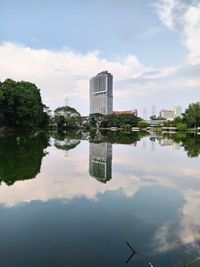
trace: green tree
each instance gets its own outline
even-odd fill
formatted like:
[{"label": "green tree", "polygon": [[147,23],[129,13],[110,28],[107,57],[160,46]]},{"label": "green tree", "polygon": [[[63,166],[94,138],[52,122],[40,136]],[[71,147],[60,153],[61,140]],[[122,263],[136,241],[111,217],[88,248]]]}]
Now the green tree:
[{"label": "green tree", "polygon": [[131,125],[129,124],[127,124],[123,126],[123,129],[126,131],[131,131]]},{"label": "green tree", "polygon": [[151,118],[149,119],[154,120],[166,120],[166,119],[158,116],[157,118],[156,115],[153,115],[149,117]]},{"label": "green tree", "polygon": [[75,109],[71,107],[67,106],[57,108],[54,112],[54,120],[56,124],[57,122],[58,128],[59,130],[70,129],[76,129],[80,127],[81,125],[81,116],[79,112]]},{"label": "green tree", "polygon": [[133,115],[129,114],[112,114],[110,115],[105,115],[102,117],[101,126],[102,128],[119,127],[124,127],[126,125],[130,125],[131,127],[138,126],[138,121],[141,119]]},{"label": "green tree", "polygon": [[0,84],[0,121],[1,125],[17,128],[37,128],[46,126],[48,123],[48,114],[44,110],[45,107],[42,102],[41,98],[40,91],[35,84],[23,81],[19,82],[14,81],[10,79],[6,79],[3,83]]},{"label": "green tree", "polygon": [[141,120],[140,122],[139,120],[138,126],[141,128],[146,128],[150,125],[145,121]]},{"label": "green tree", "polygon": [[195,128],[200,127],[200,103],[194,103],[190,104],[188,108],[185,111],[185,113],[183,113],[183,122],[185,122],[189,128]]},{"label": "green tree", "polygon": [[185,131],[187,129],[187,125],[184,123],[180,123],[176,124],[177,129],[180,131]]}]

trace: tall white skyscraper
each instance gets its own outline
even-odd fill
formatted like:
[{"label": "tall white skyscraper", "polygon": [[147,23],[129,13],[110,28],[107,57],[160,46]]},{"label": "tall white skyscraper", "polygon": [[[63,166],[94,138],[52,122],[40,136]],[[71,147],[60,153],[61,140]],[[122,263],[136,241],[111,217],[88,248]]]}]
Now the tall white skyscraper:
[{"label": "tall white skyscraper", "polygon": [[113,76],[108,71],[104,71],[99,73],[90,80],[90,114],[100,113],[105,115],[114,113],[113,112]]}]

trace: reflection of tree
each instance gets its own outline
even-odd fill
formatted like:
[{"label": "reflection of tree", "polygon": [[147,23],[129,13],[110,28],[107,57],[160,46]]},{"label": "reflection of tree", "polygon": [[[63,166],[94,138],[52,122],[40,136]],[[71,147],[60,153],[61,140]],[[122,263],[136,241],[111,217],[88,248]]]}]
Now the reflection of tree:
[{"label": "reflection of tree", "polygon": [[98,134],[96,134],[93,132],[90,133],[90,141],[95,142],[107,142],[111,143],[128,144],[135,144],[142,138],[147,135],[149,135],[149,133],[145,132],[131,132],[119,131],[115,132],[109,131],[102,131]]},{"label": "reflection of tree", "polygon": [[53,135],[54,139],[54,144],[56,148],[61,149],[67,151],[76,147],[80,142],[81,137],[81,133],[71,132],[66,133],[62,132],[61,133],[57,133]]},{"label": "reflection of tree", "polygon": [[184,148],[187,152],[188,157],[198,157],[200,154],[200,136],[196,135],[197,136],[187,136],[186,140],[183,142],[183,146]]},{"label": "reflection of tree", "polygon": [[8,185],[12,185],[18,180],[22,180],[31,179],[35,177],[40,171],[41,163],[43,156],[45,156],[44,150],[48,145],[48,138],[43,134],[39,134],[35,136],[13,136],[0,138],[0,177],[1,181],[3,181]]},{"label": "reflection of tree", "polygon": [[174,139],[172,140],[177,143],[181,143],[181,146],[185,148],[183,149],[188,152],[187,153],[188,157],[198,157],[200,154],[200,136],[196,134],[191,134],[180,133],[173,135],[170,136],[170,139]]},{"label": "reflection of tree", "polygon": [[63,141],[60,140],[56,140],[55,139],[54,144],[56,148],[61,149],[67,151],[72,149],[76,147],[80,142],[79,140],[69,139],[64,139]]}]

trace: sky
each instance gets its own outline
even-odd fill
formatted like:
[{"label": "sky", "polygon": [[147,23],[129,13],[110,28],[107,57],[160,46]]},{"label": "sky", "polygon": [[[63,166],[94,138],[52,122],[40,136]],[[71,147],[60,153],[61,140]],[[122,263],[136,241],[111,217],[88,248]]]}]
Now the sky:
[{"label": "sky", "polygon": [[74,107],[83,115],[87,115],[89,111],[89,80],[99,72],[107,70],[113,74],[114,84],[113,83],[114,110],[131,110],[137,108],[140,116],[151,116],[154,109],[157,115],[161,109],[170,109],[174,106],[182,106],[184,110],[190,103],[200,101],[200,0],[72,0],[0,0],[0,80],[4,81],[7,77],[18,81],[25,80],[35,83],[40,88],[43,102],[53,110],[58,107],[67,104]]}]

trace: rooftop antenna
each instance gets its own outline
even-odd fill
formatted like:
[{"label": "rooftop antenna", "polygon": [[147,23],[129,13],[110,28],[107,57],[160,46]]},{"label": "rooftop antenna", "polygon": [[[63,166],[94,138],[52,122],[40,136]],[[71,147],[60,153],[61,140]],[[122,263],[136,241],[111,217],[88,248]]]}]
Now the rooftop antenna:
[{"label": "rooftop antenna", "polygon": [[65,102],[66,106],[70,105],[69,104],[69,99],[70,98],[66,97]]}]

